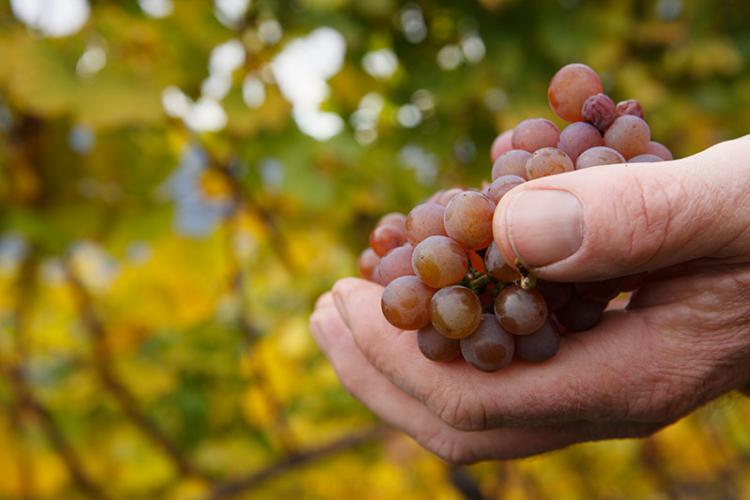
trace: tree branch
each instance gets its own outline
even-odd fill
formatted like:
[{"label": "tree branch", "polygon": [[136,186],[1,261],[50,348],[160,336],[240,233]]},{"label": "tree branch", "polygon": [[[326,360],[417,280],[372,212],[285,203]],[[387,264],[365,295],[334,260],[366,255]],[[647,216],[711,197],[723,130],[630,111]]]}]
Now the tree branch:
[{"label": "tree branch", "polygon": [[310,463],[365,444],[381,438],[388,433],[389,429],[378,423],[371,428],[361,432],[340,438],[323,445],[301,452],[287,456],[264,468],[239,478],[228,481],[216,487],[208,496],[206,500],[220,500],[227,499],[254,488],[264,482],[282,474]]},{"label": "tree branch", "polygon": [[107,334],[103,325],[97,316],[90,295],[76,275],[69,261],[66,260],[64,265],[66,277],[75,299],[82,322],[94,346],[94,367],[103,385],[115,399],[121,409],[136,427],[150,440],[163,451],[181,475],[208,479],[207,475],[194,467],[175,444],[141,409],[137,399],[125,385],[117,377],[113,369],[113,360],[107,344]]}]

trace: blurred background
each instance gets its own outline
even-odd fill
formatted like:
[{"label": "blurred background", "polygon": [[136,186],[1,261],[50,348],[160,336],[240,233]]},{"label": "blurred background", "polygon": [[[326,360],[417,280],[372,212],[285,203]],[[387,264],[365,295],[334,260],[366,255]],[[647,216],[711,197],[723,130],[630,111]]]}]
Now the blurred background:
[{"label": "blurred background", "polygon": [[406,3],[393,0],[1,0],[0,9],[0,498],[359,498],[363,499],[600,498],[750,498],[750,402],[730,394],[647,440],[590,444],[528,460],[453,469],[387,428],[345,393],[309,335],[307,320],[314,300],[338,278],[351,274],[372,225],[383,212],[405,210],[440,187],[477,184],[490,176],[489,147],[496,134],[531,116],[553,118],[546,104],[546,85],[558,67],[582,61],[597,69],[614,99],[635,98],[642,102],[655,137],[681,157],[747,132],[750,119],[750,3],[745,1],[423,0]]}]

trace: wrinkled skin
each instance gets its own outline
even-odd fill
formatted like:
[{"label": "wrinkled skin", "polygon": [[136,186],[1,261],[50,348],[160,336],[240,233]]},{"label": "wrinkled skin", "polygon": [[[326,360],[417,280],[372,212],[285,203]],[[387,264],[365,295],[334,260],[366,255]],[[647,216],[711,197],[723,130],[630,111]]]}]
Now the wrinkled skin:
[{"label": "wrinkled skin", "polygon": [[[343,279],[319,299],[311,319],[311,330],[348,391],[384,420],[415,438],[421,445],[449,462],[461,463],[528,456],[591,440],[647,436],[713,399],[750,381],[750,159],[750,136],[717,145],[697,155],[673,162],[598,167],[528,182],[512,190],[499,204],[494,219],[494,239],[508,261],[520,258],[541,278],[562,281],[596,280],[650,271],[645,284],[633,295],[626,308],[606,311],[603,321],[592,330],[564,336],[557,356],[544,364],[517,362],[502,370],[488,375],[461,362],[433,363],[419,354],[414,333],[393,328],[380,313],[381,286],[358,279]],[[565,257],[550,239],[540,246],[527,238],[541,238],[527,216],[522,224],[514,224],[514,201],[522,192],[557,189],[572,194],[582,205],[581,247]]]}]

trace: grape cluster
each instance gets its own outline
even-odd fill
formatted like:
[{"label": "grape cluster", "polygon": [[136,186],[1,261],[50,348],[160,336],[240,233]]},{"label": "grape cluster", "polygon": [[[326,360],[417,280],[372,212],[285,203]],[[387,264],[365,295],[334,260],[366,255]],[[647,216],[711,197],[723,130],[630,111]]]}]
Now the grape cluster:
[{"label": "grape cluster", "polygon": [[405,330],[417,330],[417,345],[424,356],[433,361],[448,362],[460,357],[481,371],[492,372],[507,366],[514,357],[537,363],[553,357],[558,351],[560,334],[590,329],[598,323],[609,301],[622,292],[635,290],[642,282],[642,274],[595,282],[565,283],[537,280],[518,262],[507,262],[493,240],[492,223],[494,211],[501,198],[513,188],[529,180],[595,166],[631,162],[655,162],[673,159],[668,148],[652,140],[640,104],[633,99],[616,103],[604,93],[598,73],[583,64],[569,64],[558,71],[551,80],[548,92],[549,105],[557,116],[570,123],[561,131],[551,120],[535,118],[522,121],[512,130],[499,135],[492,147],[492,181],[481,190],[456,188],[440,191],[405,215],[393,212],[381,218],[370,236],[370,247],[361,254],[358,265],[361,276],[384,286],[381,303],[383,314],[392,325]]}]

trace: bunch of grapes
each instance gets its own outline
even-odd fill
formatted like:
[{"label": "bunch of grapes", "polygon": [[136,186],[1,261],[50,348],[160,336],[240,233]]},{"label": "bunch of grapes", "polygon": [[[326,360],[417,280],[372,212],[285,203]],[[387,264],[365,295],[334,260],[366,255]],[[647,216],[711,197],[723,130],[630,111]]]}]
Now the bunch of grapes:
[{"label": "bunch of grapes", "polygon": [[391,324],[403,330],[417,330],[416,338],[420,351],[430,360],[447,363],[460,357],[481,371],[492,372],[507,366],[515,357],[532,362],[543,362],[558,352],[560,334],[590,329],[598,323],[609,301],[622,292],[635,290],[642,282],[642,274],[595,282],[565,283],[536,280],[520,262],[506,262],[493,240],[492,221],[495,208],[503,196],[513,188],[529,180],[595,166],[631,162],[655,162],[673,159],[668,148],[652,140],[639,102],[629,99],[617,104],[604,93],[598,73],[583,64],[569,64],[558,71],[551,80],[547,96],[553,112],[569,124],[561,131],[554,122],[541,118],[527,119],[497,137],[492,146],[492,181],[481,190],[454,188],[438,192],[406,214],[392,213],[382,217],[370,236],[370,247],[359,256],[359,273],[365,278],[383,285],[382,312]]}]

